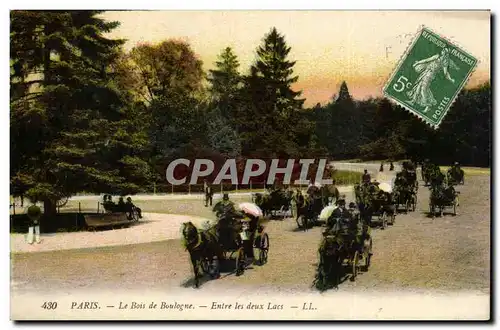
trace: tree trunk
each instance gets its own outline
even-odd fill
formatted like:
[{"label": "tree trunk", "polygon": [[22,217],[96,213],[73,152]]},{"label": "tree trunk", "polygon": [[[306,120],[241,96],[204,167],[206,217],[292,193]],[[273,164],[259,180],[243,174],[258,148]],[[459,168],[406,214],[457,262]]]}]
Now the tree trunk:
[{"label": "tree trunk", "polygon": [[55,202],[51,200],[45,200],[44,203],[44,215],[47,216],[52,216],[56,214],[57,213],[56,202]]}]

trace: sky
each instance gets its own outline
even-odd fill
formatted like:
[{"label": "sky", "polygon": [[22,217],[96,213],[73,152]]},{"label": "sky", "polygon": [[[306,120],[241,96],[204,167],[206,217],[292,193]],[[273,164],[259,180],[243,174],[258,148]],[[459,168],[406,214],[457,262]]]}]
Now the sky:
[{"label": "sky", "polygon": [[102,13],[104,18],[121,22],[120,27],[110,33],[111,37],[128,39],[125,47],[128,51],[140,42],[157,42],[172,38],[186,40],[202,61],[205,72],[213,67],[219,53],[227,46],[232,47],[239,59],[241,73],[247,73],[255,58],[255,51],[272,27],[276,27],[291,48],[289,59],[295,61],[294,73],[300,77],[293,89],[301,90],[308,106],[318,103],[326,104],[336,94],[342,81],[346,81],[353,98],[360,99],[382,96],[382,87],[422,24],[460,46],[480,61],[469,81],[469,88],[490,79],[490,11],[484,11],[119,11]]}]

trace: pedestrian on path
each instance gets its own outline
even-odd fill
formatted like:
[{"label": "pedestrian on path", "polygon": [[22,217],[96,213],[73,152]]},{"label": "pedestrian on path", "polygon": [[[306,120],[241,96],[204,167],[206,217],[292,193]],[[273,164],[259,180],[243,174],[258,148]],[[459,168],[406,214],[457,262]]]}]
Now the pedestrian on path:
[{"label": "pedestrian on path", "polygon": [[28,233],[27,240],[29,244],[33,244],[33,239],[35,238],[36,243],[41,243],[40,236],[40,225],[41,211],[40,207],[35,204],[33,204],[27,209],[27,213],[29,220],[29,228]]},{"label": "pedestrian on path", "polygon": [[209,203],[211,207],[212,206],[213,198],[213,193],[211,185],[209,184],[207,180],[204,180],[204,184],[205,202],[205,207],[209,207],[208,206]]}]

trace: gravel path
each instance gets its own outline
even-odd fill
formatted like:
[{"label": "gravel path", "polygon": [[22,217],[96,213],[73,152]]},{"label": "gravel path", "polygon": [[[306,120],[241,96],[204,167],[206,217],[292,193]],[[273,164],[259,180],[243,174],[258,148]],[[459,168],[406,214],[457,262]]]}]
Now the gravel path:
[{"label": "gravel path", "polygon": [[[447,215],[433,219],[427,217],[429,190],[420,185],[416,212],[397,216],[395,225],[385,230],[374,230],[374,254],[370,271],[361,274],[355,283],[347,281],[341,284],[339,291],[345,292],[375,290],[390,291],[409,291],[422,290],[436,292],[448,291],[476,290],[488,294],[490,285],[490,177],[485,175],[469,176],[465,185],[457,187],[461,194],[461,203],[457,216]],[[38,292],[52,291],[56,288],[70,292],[73,288],[131,290],[145,288],[166,292],[191,287],[191,269],[188,259],[188,253],[183,249],[179,240],[167,240],[158,242],[123,246],[95,248],[78,250],[12,254],[12,288],[18,292],[34,290]],[[321,228],[315,228],[306,232],[296,230],[296,223],[291,219],[281,221],[270,221],[267,226],[270,239],[269,262],[263,266],[252,266],[241,278],[225,272],[221,279],[205,282],[200,290],[225,290],[229,288],[265,293],[269,290],[288,292],[309,292],[315,272]],[[197,207],[202,215],[209,211],[198,202],[190,206],[193,213]]]},{"label": "gravel path", "polygon": [[53,233],[41,235],[42,242],[39,244],[27,244],[26,234],[11,234],[11,252],[38,252],[60,250],[65,250],[111,246],[135,244],[175,239],[179,239],[180,235],[180,229],[183,222],[191,221],[197,226],[202,226],[206,221],[214,222],[210,219],[188,215],[148,213],[144,213],[141,221],[126,228],[111,230],[105,230],[93,232],[82,231],[78,232]]}]

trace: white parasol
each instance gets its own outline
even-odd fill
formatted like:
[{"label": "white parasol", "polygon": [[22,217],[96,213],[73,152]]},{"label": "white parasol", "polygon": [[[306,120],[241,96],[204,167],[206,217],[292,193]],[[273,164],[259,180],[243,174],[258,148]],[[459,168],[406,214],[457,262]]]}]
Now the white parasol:
[{"label": "white parasol", "polygon": [[392,188],[391,185],[385,182],[381,183],[380,183],[378,187],[380,187],[378,188],[385,192],[391,193],[392,192]]},{"label": "white parasol", "polygon": [[244,203],[240,203],[238,206],[240,210],[250,215],[258,217],[263,216],[263,213],[259,206],[253,203],[246,202]]},{"label": "white parasol", "polygon": [[319,220],[326,220],[330,217],[333,212],[337,207],[332,205],[324,208],[323,209],[320,214],[319,216]]}]

